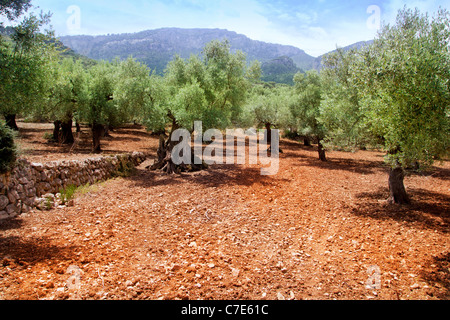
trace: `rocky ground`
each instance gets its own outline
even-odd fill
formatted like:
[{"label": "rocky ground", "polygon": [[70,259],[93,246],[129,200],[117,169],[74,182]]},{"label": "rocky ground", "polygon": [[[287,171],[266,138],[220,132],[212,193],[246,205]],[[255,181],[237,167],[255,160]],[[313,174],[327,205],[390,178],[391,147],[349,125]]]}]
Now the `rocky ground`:
[{"label": "rocky ground", "polygon": [[[450,244],[449,229],[450,215],[450,162],[439,163],[430,171],[407,176],[405,183],[414,203],[408,207],[388,204],[387,174],[382,153],[370,151],[352,153],[330,152],[326,163],[318,162],[316,147],[303,147],[300,143],[283,140],[279,174],[272,176],[262,176],[258,165],[215,165],[205,172],[179,175],[167,175],[145,169],[149,162],[142,164],[134,176],[119,178],[84,188],[77,194],[74,207],[58,208],[48,212],[35,211],[13,220],[0,222],[0,298],[5,299],[325,299],[448,299],[450,295]],[[24,156],[33,161],[89,157],[89,140],[86,132],[70,155],[70,148],[48,143],[42,137],[51,127],[22,124],[21,146]],[[135,127],[115,131],[104,142],[105,153],[136,151],[155,152],[158,139]]]}]

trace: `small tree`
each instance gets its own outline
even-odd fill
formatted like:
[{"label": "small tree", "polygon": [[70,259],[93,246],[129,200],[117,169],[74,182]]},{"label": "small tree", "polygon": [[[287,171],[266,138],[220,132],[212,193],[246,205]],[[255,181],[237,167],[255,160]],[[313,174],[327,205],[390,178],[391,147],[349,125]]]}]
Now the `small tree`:
[{"label": "small tree", "polygon": [[0,111],[5,118],[7,125],[14,130],[18,130],[15,119],[17,113],[31,113],[32,108],[43,102],[47,95],[49,66],[49,62],[54,56],[55,51],[53,45],[47,42],[52,35],[38,33],[41,27],[49,22],[49,15],[42,15],[39,17],[32,15],[26,18],[16,27],[10,41],[0,41]]},{"label": "small tree", "polygon": [[250,93],[244,112],[245,122],[249,123],[249,119],[251,119],[251,125],[254,125],[265,128],[266,136],[266,142],[270,147],[272,139],[271,133],[273,128],[277,128],[279,129],[288,125],[290,118],[290,106],[292,102],[292,89],[287,86],[278,86],[271,88],[265,85],[256,85]]},{"label": "small tree", "polygon": [[144,106],[148,104],[148,100],[152,100],[149,94],[150,78],[150,71],[147,67],[133,59],[130,58],[121,62],[117,60],[112,62],[103,61],[90,68],[86,77],[86,85],[80,86],[80,92],[79,96],[81,101],[79,108],[80,117],[90,125],[92,130],[93,148],[93,152],[101,152],[101,138],[107,133],[108,129],[120,126],[141,116],[146,109]]},{"label": "small tree", "polygon": [[118,64],[115,76],[114,101],[116,108],[115,119],[114,123],[118,125],[138,119],[143,119],[143,111],[146,104],[150,103],[153,98],[151,94],[151,71],[147,66],[130,57],[126,60]]},{"label": "small tree", "polygon": [[299,73],[295,75],[294,79],[296,94],[297,92],[297,102],[290,107],[294,117],[298,120],[300,130],[302,135],[317,139],[318,144],[318,149],[319,159],[322,161],[326,161],[326,154],[323,142],[326,133],[325,128],[319,121],[320,115],[320,108],[323,97],[322,98],[323,92],[321,79],[317,71],[309,71],[305,74]]},{"label": "small tree", "polygon": [[79,107],[85,97],[86,91],[86,73],[80,60],[75,61],[71,58],[67,58],[61,61],[56,61],[53,65],[54,78],[53,79],[53,85],[50,89],[49,102],[47,105],[48,110],[46,112],[54,122],[55,127],[53,137],[55,140],[65,144],[70,144],[74,142],[74,138],[72,130],[74,115],[79,111]]},{"label": "small tree", "polygon": [[352,80],[352,70],[357,59],[357,50],[353,49],[346,51],[340,49],[326,56],[323,61],[324,67],[321,72],[321,76],[323,85],[323,99],[321,103],[319,121],[324,127],[326,132],[325,143],[327,145],[344,149],[350,151],[360,148],[364,148],[371,142],[375,141],[369,128],[366,114],[361,107],[361,94]]},{"label": "small tree", "polygon": [[89,123],[92,132],[93,152],[97,153],[101,152],[101,139],[105,133],[106,126],[109,124],[113,114],[116,109],[113,101],[114,91],[114,74],[116,70],[112,64],[108,62],[102,62],[91,68],[88,73],[85,98],[82,103],[80,108],[82,119]]},{"label": "small tree", "polygon": [[405,8],[399,12],[395,25],[387,25],[383,27],[373,45],[361,51],[354,68],[353,80],[366,98],[361,100],[363,110],[366,114],[371,125],[371,129],[384,139],[387,155],[386,160],[391,166],[389,177],[390,201],[400,204],[411,203],[404,186],[405,169],[415,163],[430,165],[440,156],[448,152],[449,145],[450,113],[449,109],[450,103],[450,24],[449,13],[445,10],[441,10],[432,18],[422,14],[417,10],[410,10]]}]

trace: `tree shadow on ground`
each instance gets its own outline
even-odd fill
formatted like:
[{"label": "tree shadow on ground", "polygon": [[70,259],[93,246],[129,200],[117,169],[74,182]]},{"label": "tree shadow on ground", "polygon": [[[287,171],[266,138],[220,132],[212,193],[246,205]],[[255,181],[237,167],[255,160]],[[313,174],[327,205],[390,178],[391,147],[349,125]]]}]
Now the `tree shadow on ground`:
[{"label": "tree shadow on ground", "polygon": [[143,139],[132,137],[131,137],[125,136],[127,137],[121,136],[111,136],[113,137],[104,138],[105,141],[123,142],[138,142],[142,140]]},{"label": "tree shadow on ground", "polygon": [[2,263],[4,266],[14,264],[17,266],[25,266],[34,265],[41,262],[56,261],[64,261],[71,260],[76,256],[75,254],[77,247],[73,246],[61,247],[51,244],[51,240],[48,238],[42,237],[30,237],[25,239],[20,237],[12,236],[8,236],[6,237],[0,236],[0,263],[0,267]]},{"label": "tree shadow on ground", "polygon": [[23,220],[15,218],[11,218],[11,219],[0,220],[0,231],[4,231],[11,230],[20,229],[23,225]]},{"label": "tree shadow on ground", "polygon": [[[147,132],[139,131],[127,128],[119,128],[121,129],[116,129],[112,134],[116,133],[122,135],[128,135],[138,137],[150,138],[154,137],[151,132]],[[139,129],[138,127],[137,129]]]},{"label": "tree shadow on ground", "polygon": [[[306,166],[335,171],[347,171],[362,174],[373,174],[387,169],[383,159],[377,160],[364,160],[360,159],[354,160],[350,158],[334,157],[329,153],[327,153],[327,161],[320,161],[318,155],[318,149],[316,145],[310,146],[306,146],[294,141],[287,141],[283,140],[281,143],[281,147],[284,152],[281,156],[281,159],[286,158],[294,158],[299,160],[296,166]],[[307,151],[300,154],[295,151]],[[347,154],[352,155],[349,151]]]},{"label": "tree shadow on ground", "polygon": [[46,133],[50,135],[53,134],[53,129],[49,127],[52,124],[45,124],[48,127],[38,127],[44,124],[36,124],[37,128],[31,127],[33,124],[26,124],[20,123],[19,135],[20,139],[26,144],[21,152],[26,156],[43,156],[51,154],[58,155],[62,155],[77,154],[99,156],[99,155],[120,154],[131,152],[129,144],[149,141],[148,142],[149,145],[148,150],[156,154],[157,144],[153,142],[158,140],[151,133],[144,131],[144,127],[137,125],[125,125],[110,132],[110,136],[106,136],[101,139],[102,152],[97,154],[92,152],[92,133],[89,127],[82,125],[82,131],[77,133],[74,126],[72,130],[75,138],[75,144],[63,144],[45,139],[44,137]]},{"label": "tree shadow on ground", "polygon": [[441,180],[446,181],[450,180],[450,169],[443,168],[441,167],[433,166],[432,168],[428,168],[423,171],[418,172],[412,171],[410,171],[407,173],[413,176],[426,177],[436,178]]},{"label": "tree shadow on ground", "polygon": [[[431,285],[432,291],[428,293],[433,297],[439,299],[446,300],[450,299],[450,252],[447,252],[435,257],[430,261],[426,265],[433,269],[431,270],[424,270],[420,276]],[[435,288],[443,288],[440,290]]]},{"label": "tree shadow on ground", "polygon": [[299,159],[298,163],[294,165],[302,167],[305,166],[334,171],[346,171],[365,175],[378,173],[379,172],[387,172],[387,169],[383,161],[373,161],[357,159],[359,160],[335,158],[328,156],[327,161],[324,162],[319,160],[318,157],[313,157],[302,155],[287,154],[286,156],[294,157]]},{"label": "tree shadow on ground", "polygon": [[219,187],[223,185],[250,186],[254,184],[259,184],[265,186],[273,185],[279,178],[261,175],[261,168],[255,167],[244,167],[237,165],[212,165],[206,170],[190,173],[173,174],[169,175],[160,171],[153,171],[140,167],[133,176],[127,178],[135,182],[136,186],[147,188],[163,185],[169,185],[186,183],[191,184],[199,184],[208,187]]},{"label": "tree shadow on ground", "polygon": [[52,133],[52,131],[47,129],[34,129],[24,128],[20,128],[18,133],[18,137],[24,139],[29,139],[33,138],[36,134],[39,134],[40,137],[43,137],[45,133]]},{"label": "tree shadow on ground", "polygon": [[379,220],[391,220],[408,223],[418,228],[436,230],[443,233],[449,233],[450,229],[450,196],[422,189],[413,189],[407,190],[413,202],[409,205],[403,205],[389,204],[386,200],[389,196],[388,188],[381,188],[377,191],[357,194],[356,197],[358,200],[357,207],[352,210],[353,214],[360,216],[368,217]]}]

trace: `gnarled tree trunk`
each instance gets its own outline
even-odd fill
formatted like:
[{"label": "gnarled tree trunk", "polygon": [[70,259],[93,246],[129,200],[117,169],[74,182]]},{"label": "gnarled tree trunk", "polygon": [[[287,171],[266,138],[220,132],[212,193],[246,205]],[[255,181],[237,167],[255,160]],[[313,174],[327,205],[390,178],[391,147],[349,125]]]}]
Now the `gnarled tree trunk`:
[{"label": "gnarled tree trunk", "polygon": [[[271,127],[272,127],[271,123],[266,123],[265,126],[265,139],[267,143],[268,149],[267,151],[271,154],[272,154],[272,131]],[[280,147],[278,150],[278,153],[283,153],[282,149]]]},{"label": "gnarled tree trunk", "polygon": [[[195,156],[193,150],[191,149],[190,163],[174,164],[172,157],[172,151],[176,145],[172,139],[173,134],[179,127],[175,120],[173,120],[172,129],[168,139],[166,141],[164,135],[161,135],[160,138],[159,147],[157,153],[157,158],[154,164],[147,169],[154,170],[160,170],[169,174],[173,174],[174,173],[179,174],[183,172],[192,172],[204,170],[209,167],[202,161],[198,161]],[[201,162],[201,165],[196,163]]]},{"label": "gnarled tree trunk", "polygon": [[57,120],[55,121],[54,122],[53,137],[53,141],[59,142],[60,139],[61,121]]},{"label": "gnarled tree trunk", "polygon": [[73,123],[72,119],[70,119],[63,122],[61,122],[61,133],[60,142],[64,144],[73,144],[74,142],[74,138],[72,130]]},{"label": "gnarled tree trunk", "polygon": [[304,137],[303,140],[304,142],[304,146],[309,147],[311,147],[311,139],[308,137]]},{"label": "gnarled tree trunk", "polygon": [[272,140],[271,123],[267,123],[265,124],[266,132],[266,138],[265,136],[267,143],[267,144],[269,147],[270,148]]},{"label": "gnarled tree trunk", "polygon": [[105,129],[104,125],[95,123],[92,126],[93,147],[93,152],[95,153],[99,153],[102,151],[101,148],[100,142],[103,135],[104,135]]},{"label": "gnarled tree trunk", "polygon": [[8,115],[4,115],[6,123],[6,125],[10,128],[15,131],[19,131],[19,129],[16,122],[16,114],[6,114]]},{"label": "gnarled tree trunk", "polygon": [[389,185],[390,195],[389,202],[399,204],[410,204],[410,200],[406,192],[404,184],[405,170],[401,167],[390,168],[389,177]]},{"label": "gnarled tree trunk", "polygon": [[326,152],[324,147],[320,138],[318,138],[318,148],[319,160],[324,162],[327,161],[326,156]]},{"label": "gnarled tree trunk", "polygon": [[81,132],[81,127],[79,122],[77,120],[76,123],[76,132],[79,133]]}]

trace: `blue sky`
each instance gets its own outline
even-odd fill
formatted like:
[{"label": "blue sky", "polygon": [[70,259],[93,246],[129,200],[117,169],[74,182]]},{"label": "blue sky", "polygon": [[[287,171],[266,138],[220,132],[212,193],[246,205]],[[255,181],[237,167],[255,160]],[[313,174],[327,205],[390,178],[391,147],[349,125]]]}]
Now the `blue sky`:
[{"label": "blue sky", "polygon": [[334,50],[338,46],[345,46],[359,41],[374,39],[380,21],[393,22],[397,13],[405,4],[409,7],[418,7],[423,12],[434,13],[440,6],[447,7],[448,0],[425,1],[421,0],[343,0],[187,0],[135,0],[131,1],[109,0],[32,0],[32,4],[47,12],[53,12],[52,25],[57,35],[84,34],[95,35],[138,32],[143,30],[167,27],[194,28],[223,28],[243,34],[255,40],[296,46],[315,56]]}]

